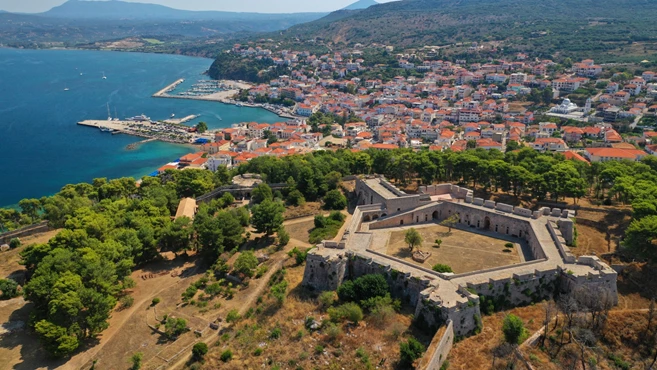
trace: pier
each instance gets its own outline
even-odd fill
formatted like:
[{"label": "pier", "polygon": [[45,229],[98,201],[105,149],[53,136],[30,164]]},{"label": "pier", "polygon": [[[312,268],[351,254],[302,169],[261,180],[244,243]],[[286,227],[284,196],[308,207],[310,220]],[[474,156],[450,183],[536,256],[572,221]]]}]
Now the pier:
[{"label": "pier", "polygon": [[181,78],[161,90],[160,90],[153,95],[153,97],[162,97],[166,96],[169,92],[173,90],[179,85],[185,81]]},{"label": "pier", "polygon": [[108,131],[115,133],[127,134],[148,139],[127,148],[128,149],[134,149],[140,144],[150,141],[157,140],[165,142],[181,144],[190,144],[201,138],[212,141],[216,130],[210,130],[202,134],[188,132],[190,127],[168,123],[126,121],[92,120],[85,120],[77,123],[78,125],[90,127]]},{"label": "pier", "polygon": [[199,117],[201,115],[190,115],[185,117],[177,119],[173,118],[168,119],[163,121],[164,123],[175,124],[182,124],[190,121],[195,119]]}]

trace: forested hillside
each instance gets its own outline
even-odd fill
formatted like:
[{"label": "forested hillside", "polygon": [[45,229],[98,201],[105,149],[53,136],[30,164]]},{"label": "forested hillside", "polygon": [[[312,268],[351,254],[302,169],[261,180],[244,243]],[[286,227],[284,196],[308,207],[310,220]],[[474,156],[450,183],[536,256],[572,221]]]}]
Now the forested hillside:
[{"label": "forested hillside", "polygon": [[657,39],[657,25],[651,20],[657,9],[657,2],[646,0],[595,1],[591,0],[545,0],[539,1],[517,0],[465,0],[461,1],[441,0],[402,0],[378,5],[352,13],[345,17],[327,22],[322,19],[293,27],[283,33],[283,37],[306,39],[317,37],[330,41],[350,44],[374,42],[402,46],[442,45],[460,42],[485,41],[506,41],[506,47],[537,52],[547,55],[557,53],[603,53],[633,41],[654,43]]}]

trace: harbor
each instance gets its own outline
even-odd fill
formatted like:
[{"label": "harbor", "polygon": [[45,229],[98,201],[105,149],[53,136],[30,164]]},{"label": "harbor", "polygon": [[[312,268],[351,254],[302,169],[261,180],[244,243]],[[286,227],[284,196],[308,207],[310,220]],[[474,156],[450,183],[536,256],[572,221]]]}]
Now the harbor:
[{"label": "harbor", "polygon": [[[100,129],[98,130],[103,133],[120,134],[125,134],[149,139],[136,144],[140,144],[152,140],[158,140],[164,142],[179,144],[190,144],[202,142],[212,141],[214,137],[214,131],[208,131],[202,134],[190,132],[191,127],[168,123],[147,121],[119,120],[85,120],[77,123],[78,125]],[[136,145],[127,149],[134,149],[138,146]]]}]

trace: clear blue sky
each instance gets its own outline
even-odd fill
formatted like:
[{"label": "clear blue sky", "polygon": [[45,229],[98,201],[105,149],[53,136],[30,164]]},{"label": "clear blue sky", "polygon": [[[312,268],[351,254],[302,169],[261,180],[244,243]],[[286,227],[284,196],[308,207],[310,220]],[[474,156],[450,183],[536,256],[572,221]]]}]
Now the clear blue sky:
[{"label": "clear blue sky", "polygon": [[[173,8],[191,10],[215,10],[272,13],[307,12],[321,12],[338,10],[358,0],[241,0],[237,1],[233,0],[125,0],[133,2],[152,3],[168,6]],[[0,0],[0,9],[12,12],[17,12],[34,13],[46,11],[55,6],[61,5],[66,0]],[[393,0],[376,0],[379,2],[388,2]]]}]

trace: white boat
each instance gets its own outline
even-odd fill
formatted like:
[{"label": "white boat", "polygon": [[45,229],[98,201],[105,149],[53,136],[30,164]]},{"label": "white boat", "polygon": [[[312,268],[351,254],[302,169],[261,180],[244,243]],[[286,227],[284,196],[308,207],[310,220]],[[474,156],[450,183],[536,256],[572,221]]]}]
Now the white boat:
[{"label": "white boat", "polygon": [[104,80],[108,79],[107,78],[104,73],[103,71],[102,75],[103,73],[102,79]]},{"label": "white boat", "polygon": [[64,91],[69,91],[70,90],[67,86],[66,88],[65,86]]},{"label": "white boat", "polygon": [[175,117],[175,113],[172,113],[171,116],[171,118],[174,118]]},{"label": "white boat", "polygon": [[151,118],[146,116],[143,114],[141,115],[127,118],[128,121],[135,121],[139,122],[144,121],[150,121],[151,119]]}]

